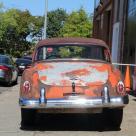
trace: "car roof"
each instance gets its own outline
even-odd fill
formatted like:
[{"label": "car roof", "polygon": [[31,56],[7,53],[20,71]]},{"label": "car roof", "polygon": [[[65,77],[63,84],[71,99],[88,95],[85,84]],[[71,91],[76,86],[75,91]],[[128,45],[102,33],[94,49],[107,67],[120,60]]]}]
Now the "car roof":
[{"label": "car roof", "polygon": [[24,56],[21,58],[33,58],[30,56]]},{"label": "car roof", "polygon": [[32,57],[30,56],[23,56],[22,59],[32,60]]},{"label": "car roof", "polygon": [[89,38],[48,38],[50,39],[42,40],[37,44],[37,47],[42,46],[48,45],[46,46],[51,45],[59,45],[62,44],[60,45],[64,44],[63,45],[67,44],[71,45],[69,44],[75,44],[79,45],[80,44],[95,45],[103,46],[108,48],[107,44],[103,41],[99,39]]},{"label": "car roof", "polygon": [[10,56],[6,55],[1,55],[0,53],[0,57],[6,58],[10,58]]}]

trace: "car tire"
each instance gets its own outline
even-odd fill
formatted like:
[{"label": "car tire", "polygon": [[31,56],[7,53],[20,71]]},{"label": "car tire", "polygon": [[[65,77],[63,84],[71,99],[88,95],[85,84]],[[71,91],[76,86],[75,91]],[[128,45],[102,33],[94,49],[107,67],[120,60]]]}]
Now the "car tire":
[{"label": "car tire", "polygon": [[106,116],[105,117],[109,125],[115,128],[119,129],[121,125],[123,117],[123,109],[108,109],[104,111],[104,113]]},{"label": "car tire", "polygon": [[21,108],[21,117],[22,121],[21,122],[21,126],[24,126],[22,127],[27,126],[29,126],[32,125],[30,126],[34,125],[35,121],[36,110],[32,109],[25,109]]}]

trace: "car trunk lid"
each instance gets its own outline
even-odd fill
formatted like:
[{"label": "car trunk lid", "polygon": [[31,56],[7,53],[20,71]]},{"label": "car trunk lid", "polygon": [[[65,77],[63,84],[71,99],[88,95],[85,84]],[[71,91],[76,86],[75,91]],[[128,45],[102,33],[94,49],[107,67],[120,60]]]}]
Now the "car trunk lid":
[{"label": "car trunk lid", "polygon": [[49,62],[47,63],[43,63],[37,64],[37,68],[36,68],[38,72],[40,82],[46,86],[47,93],[47,97],[50,98],[61,98],[65,96],[74,95],[84,95],[89,94],[90,96],[96,95],[93,93],[93,89],[94,90],[107,82],[108,78],[108,67],[107,69],[108,64],[97,62]]}]

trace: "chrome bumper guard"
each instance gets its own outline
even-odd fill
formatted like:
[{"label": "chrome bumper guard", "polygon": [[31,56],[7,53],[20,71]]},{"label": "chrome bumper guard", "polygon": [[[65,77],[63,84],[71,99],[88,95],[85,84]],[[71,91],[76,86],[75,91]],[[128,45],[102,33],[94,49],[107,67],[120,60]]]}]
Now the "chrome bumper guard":
[{"label": "chrome bumper guard", "polygon": [[62,99],[49,99],[47,100],[43,103],[42,104],[40,100],[34,100],[33,98],[33,100],[21,98],[19,99],[19,103],[21,107],[22,108],[26,108],[43,109],[72,109],[76,108],[81,109],[93,109],[98,108],[96,109],[102,108],[100,109],[107,108],[121,108],[125,106],[127,103],[128,105],[129,100],[128,99],[128,95],[127,95],[123,97],[111,97],[109,102],[108,103],[103,101],[103,98],[93,98],[87,99],[75,97],[76,98]]}]

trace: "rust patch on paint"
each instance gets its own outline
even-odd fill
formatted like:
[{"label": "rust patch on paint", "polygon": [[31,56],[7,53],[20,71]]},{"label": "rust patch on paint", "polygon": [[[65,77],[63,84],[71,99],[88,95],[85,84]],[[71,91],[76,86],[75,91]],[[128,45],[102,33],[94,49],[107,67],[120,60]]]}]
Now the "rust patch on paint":
[{"label": "rust patch on paint", "polygon": [[87,86],[98,86],[103,85],[103,82],[99,81],[97,82],[92,82],[94,83],[90,82],[92,83],[87,83]]},{"label": "rust patch on paint", "polygon": [[97,96],[96,93],[93,92],[95,91],[88,89],[86,90],[85,91],[85,95],[88,96],[93,97]]},{"label": "rust patch on paint", "polygon": [[85,76],[89,74],[91,74],[89,73],[91,72],[86,69],[79,69],[81,70],[76,70],[69,72],[65,73],[65,75],[70,76]]},{"label": "rust patch on paint", "polygon": [[62,80],[61,83],[65,86],[69,85],[70,83],[71,85],[71,81],[66,80]]},{"label": "rust patch on paint", "polygon": [[53,66],[46,64],[48,65],[41,64],[37,64],[35,67],[36,70],[44,70],[53,68]]},{"label": "rust patch on paint", "polygon": [[60,87],[50,87],[46,93],[46,98],[48,99],[53,98],[51,99],[56,98],[63,98],[62,88]]},{"label": "rust patch on paint", "polygon": [[45,80],[43,81],[47,80],[47,76],[42,76],[41,75],[40,80]]},{"label": "rust patch on paint", "polygon": [[90,67],[95,69],[100,72],[103,72],[108,69],[108,68],[107,64],[103,64],[102,66],[90,66]]},{"label": "rust patch on paint", "polygon": [[116,87],[118,82],[121,80],[121,75],[119,70],[115,69],[112,70],[110,67],[109,72],[109,80],[111,84],[112,87]]},{"label": "rust patch on paint", "polygon": [[37,73],[34,73],[32,77],[32,81],[34,86],[38,86],[38,79],[39,77]]}]

